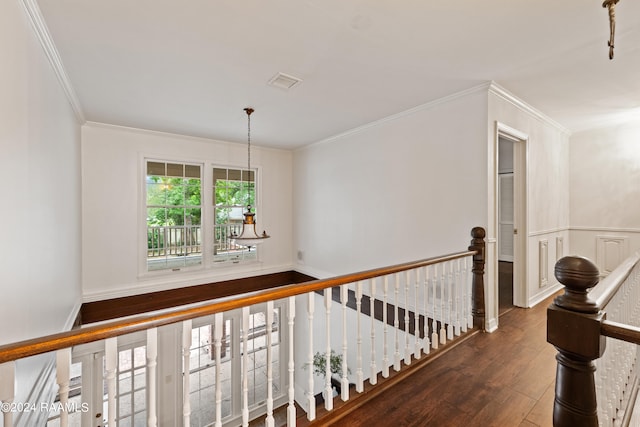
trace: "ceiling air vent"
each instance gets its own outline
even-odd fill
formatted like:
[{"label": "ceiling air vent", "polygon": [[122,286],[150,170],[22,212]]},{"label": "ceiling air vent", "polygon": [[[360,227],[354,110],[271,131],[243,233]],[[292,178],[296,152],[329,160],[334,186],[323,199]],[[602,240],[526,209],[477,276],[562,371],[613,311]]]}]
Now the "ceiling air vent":
[{"label": "ceiling air vent", "polygon": [[272,86],[280,88],[286,90],[290,89],[300,83],[303,80],[283,73],[279,73],[269,80],[268,84]]}]

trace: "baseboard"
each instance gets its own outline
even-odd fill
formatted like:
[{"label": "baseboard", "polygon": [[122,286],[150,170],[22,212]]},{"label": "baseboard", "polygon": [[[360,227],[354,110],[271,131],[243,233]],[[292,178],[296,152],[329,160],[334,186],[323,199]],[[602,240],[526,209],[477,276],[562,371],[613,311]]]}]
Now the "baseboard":
[{"label": "baseboard", "polygon": [[532,297],[528,301],[528,308],[533,307],[546,299],[563,288],[563,285],[557,282],[552,286],[548,287],[542,292]]}]

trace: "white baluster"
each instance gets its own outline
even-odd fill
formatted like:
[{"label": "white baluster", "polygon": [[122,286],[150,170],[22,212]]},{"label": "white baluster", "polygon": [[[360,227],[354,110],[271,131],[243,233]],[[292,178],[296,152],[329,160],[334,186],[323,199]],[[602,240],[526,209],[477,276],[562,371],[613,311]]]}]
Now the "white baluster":
[{"label": "white baluster", "polygon": [[453,320],[454,318],[453,332],[455,336],[459,336],[461,332],[460,331],[460,307],[459,303],[460,299],[460,259],[452,261],[454,268],[453,278],[454,277],[452,284],[453,286]]},{"label": "white baluster", "polygon": [[340,286],[340,293],[342,308],[342,334],[343,338],[342,345],[342,361],[341,394],[341,398],[344,402],[349,399],[349,381],[347,376],[348,372],[347,362],[348,348],[347,325],[347,312],[348,290],[348,285],[346,284]]},{"label": "white baluster", "polygon": [[215,373],[215,427],[222,427],[222,395],[221,372],[221,354],[222,340],[223,318],[223,313],[215,313],[214,318],[214,335]]},{"label": "white baluster", "polygon": [[308,347],[308,366],[310,367],[308,375],[308,380],[307,399],[308,409],[307,416],[310,421],[314,420],[316,416],[316,406],[314,394],[314,382],[313,363],[314,359],[313,342],[313,334],[314,326],[313,322],[314,312],[314,297],[315,293],[311,292],[307,294],[308,306],[307,304],[308,322],[308,334],[309,338]]},{"label": "white baluster", "polygon": [[332,375],[330,362],[331,350],[331,336],[330,332],[331,328],[331,316],[332,294],[332,288],[326,288],[324,291],[325,317],[326,325],[325,323],[326,335],[326,347],[325,370],[325,390],[324,388],[325,396],[325,409],[329,411],[333,409],[333,394],[331,380]]},{"label": "white baluster", "polygon": [[116,427],[116,382],[117,360],[117,337],[105,339],[105,365],[108,401],[107,405],[108,411],[108,421],[107,423],[109,427]]},{"label": "white baluster", "polygon": [[396,273],[394,277],[394,324],[395,336],[394,359],[394,370],[399,371],[401,367],[401,359],[399,337],[399,299],[400,277],[399,273]]},{"label": "white baluster", "polygon": [[147,358],[147,411],[147,427],[155,427],[157,424],[157,408],[156,404],[157,400],[157,353],[158,349],[157,340],[157,328],[152,328],[147,330],[146,358]]},{"label": "white baluster", "polygon": [[429,316],[428,315],[429,289],[429,266],[425,266],[424,269],[424,306],[423,342],[422,346],[426,355],[430,353],[429,328],[428,323]]},{"label": "white baluster", "polygon": [[296,426],[295,390],[295,376],[294,378],[295,371],[294,348],[294,335],[295,303],[295,297],[288,297],[288,328],[289,345],[288,366],[289,380],[288,397],[289,399],[287,411],[287,426]]},{"label": "white baluster", "polygon": [[371,322],[370,326],[371,346],[370,378],[369,379],[370,384],[374,385],[377,384],[377,368],[376,364],[375,339],[375,305],[376,283],[376,279],[372,279],[369,281],[370,287],[369,291],[370,295],[370,317]]},{"label": "white baluster", "polygon": [[267,410],[267,416],[265,420],[265,427],[274,427],[273,406],[273,352],[272,348],[273,320],[274,302],[271,300],[267,302],[266,324],[267,342]]},{"label": "white baluster", "polygon": [[414,356],[417,360],[421,358],[421,344],[419,322],[419,312],[418,307],[419,291],[420,273],[420,269],[415,269],[415,277],[414,308],[415,306],[414,315]]},{"label": "white baluster", "polygon": [[359,280],[356,284],[356,289],[355,294],[356,300],[357,322],[357,361],[356,384],[356,391],[361,394],[364,390],[363,369],[362,365],[363,360],[362,355],[362,343],[361,322],[362,316],[361,312],[362,298],[362,284]]},{"label": "white baluster", "polygon": [[250,307],[243,307],[242,310],[242,425],[246,427],[249,423],[249,409],[248,378],[248,342],[250,322]]},{"label": "white baluster", "polygon": [[445,298],[446,278],[446,264],[442,262],[441,267],[440,294],[440,331],[439,336],[441,344],[446,344],[446,330],[445,326],[446,312],[445,308],[446,302]]},{"label": "white baluster", "polygon": [[182,344],[183,366],[183,426],[190,426],[190,416],[191,412],[190,397],[190,358],[192,335],[192,320],[186,320],[182,322]]},{"label": "white baluster", "polygon": [[[13,404],[15,397],[15,362],[12,361],[0,364],[0,401],[9,407]],[[3,411],[3,427],[13,427],[13,411]]]},{"label": "white baluster", "polygon": [[454,334],[453,303],[452,293],[453,289],[453,277],[454,279],[453,270],[454,266],[452,261],[448,262],[447,289],[447,305],[448,315],[447,338],[452,341]]},{"label": "white baluster", "polygon": [[437,313],[437,275],[437,265],[433,265],[432,290],[432,333],[431,342],[433,349],[437,349],[439,344],[438,329],[438,319],[439,317]]},{"label": "white baluster", "polygon": [[56,351],[56,379],[58,386],[58,391],[60,406],[60,427],[68,427],[68,404],[70,377],[71,355],[71,348],[67,348]]},{"label": "white baluster", "polygon": [[473,328],[472,300],[472,272],[471,267],[473,263],[471,258],[465,258],[465,265],[466,277],[465,281],[466,297],[466,306],[467,324],[467,328]]},{"label": "white baluster", "polygon": [[411,357],[410,336],[409,325],[410,327],[409,301],[408,299],[410,287],[410,270],[406,270],[405,275],[405,287],[404,292],[405,296],[404,313],[404,324],[405,338],[404,361],[407,366],[411,363]]},{"label": "white baluster", "polygon": [[388,276],[384,276],[383,287],[383,365],[382,376],[385,378],[389,377],[389,367],[388,344],[388,280]]}]

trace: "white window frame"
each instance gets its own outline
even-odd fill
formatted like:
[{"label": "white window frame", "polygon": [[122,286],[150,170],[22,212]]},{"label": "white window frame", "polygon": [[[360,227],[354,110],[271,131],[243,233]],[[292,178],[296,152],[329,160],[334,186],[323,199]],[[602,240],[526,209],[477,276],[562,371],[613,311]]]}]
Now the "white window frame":
[{"label": "white window frame", "polygon": [[[140,153],[139,158],[138,185],[139,212],[138,217],[138,277],[164,277],[172,275],[202,272],[221,269],[237,268],[260,263],[262,258],[259,246],[255,247],[256,257],[252,259],[230,260],[219,262],[214,262],[213,250],[214,246],[214,236],[213,175],[213,169],[217,168],[247,170],[246,165],[217,162],[210,159],[181,157],[146,153]],[[201,180],[201,193],[202,261],[200,265],[183,267],[178,269],[166,269],[149,271],[147,265],[147,210],[146,165],[147,161],[153,161],[174,163],[197,164],[202,167]],[[253,207],[259,216],[262,211],[261,205],[262,181],[262,166],[253,164],[251,168],[254,173],[255,203]]]}]

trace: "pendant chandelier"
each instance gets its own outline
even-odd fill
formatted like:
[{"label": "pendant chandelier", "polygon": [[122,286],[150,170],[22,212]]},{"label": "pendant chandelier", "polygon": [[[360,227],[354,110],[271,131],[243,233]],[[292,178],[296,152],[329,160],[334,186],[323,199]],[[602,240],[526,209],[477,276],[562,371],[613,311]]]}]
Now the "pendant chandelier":
[{"label": "pendant chandelier", "polygon": [[[255,214],[252,210],[252,206],[248,203],[245,214],[243,212],[244,217],[241,234],[239,236],[234,233],[231,236],[232,243],[247,247],[251,247],[263,242],[263,240],[270,237],[264,230],[261,235],[257,234],[256,229]],[[247,166],[249,179],[249,183],[251,183],[251,175],[255,176],[256,175],[251,173],[251,130],[250,117],[254,110],[253,108],[248,107],[243,109],[247,113],[248,133],[248,159]],[[255,178],[253,182],[255,183]]]}]

